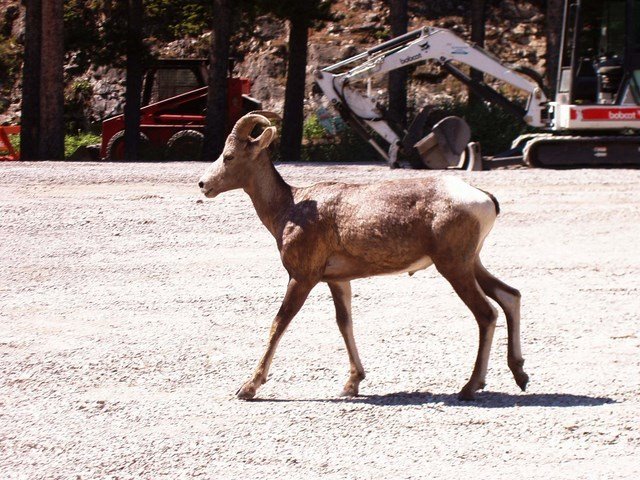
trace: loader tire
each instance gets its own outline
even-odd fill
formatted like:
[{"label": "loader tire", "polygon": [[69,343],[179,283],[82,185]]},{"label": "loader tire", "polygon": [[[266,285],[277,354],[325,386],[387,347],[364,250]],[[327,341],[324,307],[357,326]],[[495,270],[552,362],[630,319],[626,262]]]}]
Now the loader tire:
[{"label": "loader tire", "polygon": [[165,159],[171,161],[201,161],[204,138],[203,134],[194,130],[181,130],[172,136],[167,143]]},{"label": "loader tire", "polygon": [[[125,161],[125,150],[124,139],[125,131],[121,130],[112,136],[107,145],[106,152],[106,160],[111,161]],[[140,132],[139,137],[139,160],[146,160],[148,155],[150,144],[148,137],[144,134]]]}]

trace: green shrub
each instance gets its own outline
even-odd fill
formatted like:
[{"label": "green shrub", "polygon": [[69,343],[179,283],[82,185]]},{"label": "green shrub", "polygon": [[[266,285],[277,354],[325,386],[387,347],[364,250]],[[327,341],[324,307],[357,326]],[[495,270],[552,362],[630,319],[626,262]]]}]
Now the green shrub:
[{"label": "green shrub", "polygon": [[91,133],[79,132],[72,135],[65,135],[65,158],[69,158],[79,147],[97,144],[101,143],[101,136]]},{"label": "green shrub", "polygon": [[495,155],[509,149],[512,141],[518,136],[532,129],[523,122],[497,105],[481,102],[470,106],[465,103],[459,103],[452,106],[450,114],[459,116],[465,119],[471,128],[472,140],[480,143],[483,155]]},{"label": "green shrub", "polygon": [[93,93],[93,88],[90,82],[85,79],[76,79],[69,85],[65,89],[64,115],[65,119],[66,131],[72,134],[75,132],[87,130],[90,126],[87,118],[87,111],[90,106]]},{"label": "green shrub", "polygon": [[[426,125],[424,135],[428,134],[435,123],[448,116],[454,115],[464,118],[471,128],[471,140],[480,143],[483,155],[494,155],[509,149],[512,141],[519,135],[532,129],[500,107],[495,105],[482,102],[469,106],[464,102],[446,102],[432,106],[432,112]],[[346,162],[380,160],[379,156],[368,143],[357,135],[351,128],[347,127],[332,135],[324,129],[316,115],[312,115],[305,121],[303,129],[303,139],[302,160],[307,161],[334,162]],[[380,145],[386,145],[381,140]]]},{"label": "green shrub", "polygon": [[8,136],[9,140],[13,147],[16,151],[20,151],[20,135],[18,134],[12,134]]},{"label": "green shrub", "polygon": [[304,140],[302,150],[302,160],[314,162],[343,162],[366,161],[378,160],[377,155],[371,146],[361,138],[349,127],[343,128],[339,128],[337,133],[333,135],[326,131],[319,121],[317,115],[313,115],[304,122],[303,133]]},{"label": "green shrub", "polygon": [[0,88],[6,92],[10,90],[12,84],[19,73],[22,59],[22,49],[11,39],[0,35]]},{"label": "green shrub", "polygon": [[[101,143],[101,136],[91,133],[79,132],[75,134],[67,134],[65,137],[65,158],[69,158],[76,150],[78,147],[85,146]],[[19,133],[14,135],[9,135],[9,139],[16,150],[20,151],[20,137]]]},{"label": "green shrub", "polygon": [[93,95],[93,88],[90,82],[86,79],[77,79],[72,83],[71,88],[71,94],[77,97],[85,97]]},{"label": "green shrub", "polygon": [[[425,134],[430,132],[435,123],[448,116],[457,116],[463,118],[468,123],[471,130],[471,140],[480,143],[483,155],[493,155],[509,150],[512,141],[521,134],[532,130],[523,121],[496,104],[479,101],[470,105],[464,100],[451,100],[429,105],[430,112],[425,127]],[[422,107],[412,103],[410,107],[410,119],[414,118]],[[524,107],[522,99],[515,98],[511,101]],[[509,97],[508,92],[502,92],[504,96]]]},{"label": "green shrub", "polygon": [[320,139],[327,136],[327,133],[323,126],[320,123],[317,115],[313,115],[304,122],[303,129],[303,139],[308,142]]}]

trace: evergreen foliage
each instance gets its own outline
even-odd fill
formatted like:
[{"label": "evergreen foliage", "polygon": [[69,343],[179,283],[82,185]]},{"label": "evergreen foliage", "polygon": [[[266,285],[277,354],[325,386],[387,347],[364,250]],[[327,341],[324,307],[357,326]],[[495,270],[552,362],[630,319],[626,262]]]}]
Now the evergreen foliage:
[{"label": "evergreen foliage", "polygon": [[[99,65],[111,64],[122,66],[126,47],[127,11],[127,2],[103,0],[66,0],[64,16],[65,24],[65,47],[67,51],[77,51],[81,56],[79,60],[85,65],[91,63]],[[166,42],[181,38],[200,35],[210,28],[213,11],[213,6],[211,0],[145,0],[144,5],[143,38],[154,39]],[[253,3],[245,0],[242,4]],[[149,55],[148,47],[144,54]]]},{"label": "evergreen foliage", "polygon": [[311,27],[332,19],[331,8],[336,0],[258,0],[257,7],[265,13],[271,13],[282,19],[305,19]]},{"label": "evergreen foliage", "polygon": [[12,37],[12,26],[14,21],[18,18],[19,14],[18,8],[14,6],[13,8],[9,7],[0,14],[0,114],[9,106],[8,101],[1,97],[9,93],[16,77],[19,73],[23,57],[22,49],[16,38]]},{"label": "evergreen foliage", "polygon": [[64,39],[66,51],[74,51],[79,53],[78,60],[83,67],[93,64],[100,65],[112,65],[123,66],[122,59],[125,52],[126,43],[127,15],[127,2],[111,2],[107,0],[66,0],[64,14]]},{"label": "evergreen foliage", "polygon": [[146,32],[147,36],[152,36],[161,40],[168,41],[187,36],[196,36],[201,34],[210,27],[213,10],[213,2],[209,0],[146,0],[144,4],[145,8]]},{"label": "evergreen foliage", "polygon": [[[0,93],[5,93],[10,90],[12,81],[19,71],[22,59],[22,50],[15,42],[12,38],[0,34]],[[0,113],[3,109],[4,105],[0,104]]]}]

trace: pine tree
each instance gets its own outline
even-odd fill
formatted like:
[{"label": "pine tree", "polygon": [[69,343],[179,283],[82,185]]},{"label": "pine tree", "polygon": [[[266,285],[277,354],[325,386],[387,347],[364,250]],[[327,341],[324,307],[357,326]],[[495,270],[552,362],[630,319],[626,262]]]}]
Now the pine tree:
[{"label": "pine tree", "polygon": [[547,43],[546,54],[546,66],[545,77],[547,85],[550,87],[550,91],[555,92],[559,63],[559,55],[562,30],[562,22],[564,11],[564,0],[547,0],[546,19],[546,39]]},{"label": "pine tree", "polygon": [[142,80],[144,68],[143,63],[143,40],[142,36],[143,10],[142,0],[128,0],[127,24],[126,69],[126,86],[124,116],[125,128],[124,142],[125,146],[125,160],[130,161],[136,161],[140,159],[140,115],[142,84]]},{"label": "pine tree", "polygon": [[25,0],[26,11],[25,28],[25,49],[24,56],[21,131],[21,155],[24,160],[60,160],[64,158],[63,75],[64,49],[63,44],[63,9],[62,0]]},{"label": "pine tree", "polygon": [[[471,42],[480,47],[484,47],[485,39],[485,32],[487,13],[486,15],[487,5],[486,0],[471,0]],[[478,82],[482,82],[484,78],[483,72],[472,68],[470,75],[471,79]],[[479,98],[469,90],[469,104],[472,105],[481,102],[481,99]]]},{"label": "pine tree", "polygon": [[214,0],[211,41],[209,57],[209,69],[206,124],[203,148],[203,160],[214,161],[220,154],[224,146],[227,129],[226,121],[227,115],[227,81],[228,63],[230,51],[230,40],[232,29],[232,23],[234,15],[234,9],[231,0]]},{"label": "pine tree", "polygon": [[308,45],[308,33],[310,25],[309,18],[302,13],[289,17],[290,27],[288,42],[289,47],[287,69],[287,74],[281,144],[281,155],[284,160],[299,161],[301,157],[301,146],[303,133],[304,113],[304,102]]},{"label": "pine tree", "polygon": [[42,0],[25,0],[26,11],[25,20],[25,42],[22,91],[21,140],[21,159],[26,160],[41,160],[39,149],[40,125],[40,90],[41,68],[42,16]]},{"label": "pine tree", "polygon": [[304,118],[304,102],[309,28],[331,18],[330,11],[333,0],[266,0],[262,3],[266,9],[281,18],[288,19],[290,28],[288,50],[287,77],[280,152],[282,159],[290,161],[299,161],[301,157],[301,148]]},{"label": "pine tree", "polygon": [[[407,73],[406,69],[399,69],[389,73],[388,83],[389,99],[389,105],[388,110],[391,120],[402,127],[406,127],[407,103]],[[392,37],[396,37],[407,32],[408,24],[408,0],[390,0],[390,24]]]},{"label": "pine tree", "polygon": [[47,0],[42,3],[42,32],[41,55],[40,106],[40,121],[39,154],[40,158],[52,160],[64,160],[64,81],[63,76],[64,54],[63,29],[63,0]]}]

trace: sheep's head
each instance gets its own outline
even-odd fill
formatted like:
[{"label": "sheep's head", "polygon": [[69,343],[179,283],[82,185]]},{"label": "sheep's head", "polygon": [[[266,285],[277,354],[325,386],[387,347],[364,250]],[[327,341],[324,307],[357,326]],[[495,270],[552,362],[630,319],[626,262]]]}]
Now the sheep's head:
[{"label": "sheep's head", "polygon": [[[206,197],[213,198],[222,192],[244,187],[250,176],[254,166],[263,152],[275,138],[276,130],[265,115],[278,117],[274,114],[260,111],[249,113],[238,120],[226,141],[222,154],[206,171],[199,181],[199,187]],[[251,133],[257,125],[266,127],[257,138],[251,137]]]}]

